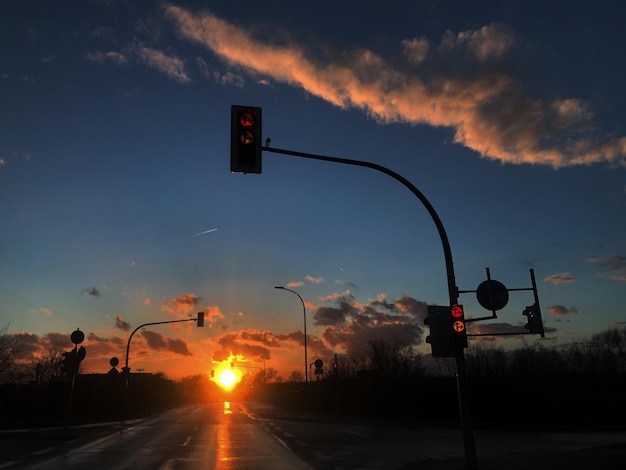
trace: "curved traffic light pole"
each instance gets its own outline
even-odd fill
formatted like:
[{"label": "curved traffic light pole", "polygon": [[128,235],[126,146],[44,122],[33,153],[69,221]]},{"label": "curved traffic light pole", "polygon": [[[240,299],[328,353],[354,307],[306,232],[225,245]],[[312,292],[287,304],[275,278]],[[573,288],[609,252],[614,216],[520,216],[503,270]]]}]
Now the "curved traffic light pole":
[{"label": "curved traffic light pole", "polygon": [[[393,171],[376,163],[332,157],[276,148],[271,148],[268,143],[262,150],[268,152],[325,161],[369,168],[377,170],[390,176],[404,185],[417,197],[426,209],[434,222],[441,240],[443,248],[446,268],[449,299],[450,305],[458,304],[459,291],[456,285],[451,249],[445,229],[437,213],[432,205],[420,190],[404,177]],[[469,405],[469,391],[467,385],[467,377],[464,353],[461,348],[456,355],[458,397],[459,401],[461,422],[464,440],[464,444],[467,468],[472,470],[477,468],[477,461],[474,436]]]},{"label": "curved traffic light pole", "polygon": [[129,353],[131,340],[135,333],[140,329],[146,326],[163,324],[183,322],[194,321],[198,322],[198,318],[189,318],[191,319],[173,320],[167,321],[153,322],[147,323],[140,325],[133,330],[129,337],[127,344],[125,362],[125,366],[123,370],[125,380],[124,387],[124,417],[127,417],[128,411],[128,404],[127,400],[129,379],[130,374],[130,370],[128,366],[129,362]]}]

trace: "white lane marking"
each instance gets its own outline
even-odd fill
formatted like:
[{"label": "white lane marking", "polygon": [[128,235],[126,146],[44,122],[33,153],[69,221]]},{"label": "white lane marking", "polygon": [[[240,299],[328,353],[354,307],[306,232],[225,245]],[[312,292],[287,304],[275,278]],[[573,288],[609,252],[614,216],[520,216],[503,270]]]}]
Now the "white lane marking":
[{"label": "white lane marking", "polygon": [[0,468],[3,468],[11,466],[16,464],[20,462],[21,461],[10,461],[3,464],[0,464]]},{"label": "white lane marking", "polygon": [[42,455],[51,451],[57,448],[57,446],[52,446],[32,453],[32,455]]}]

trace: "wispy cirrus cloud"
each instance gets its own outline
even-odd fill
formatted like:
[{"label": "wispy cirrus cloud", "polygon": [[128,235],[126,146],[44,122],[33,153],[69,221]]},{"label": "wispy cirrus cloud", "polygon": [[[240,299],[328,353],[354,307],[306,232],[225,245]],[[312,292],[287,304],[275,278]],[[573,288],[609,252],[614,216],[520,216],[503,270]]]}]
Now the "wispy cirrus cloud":
[{"label": "wispy cirrus cloud", "polygon": [[186,68],[185,61],[176,55],[166,53],[158,49],[144,46],[137,46],[134,51],[138,58],[143,64],[164,74],[169,78],[180,83],[189,83],[191,79],[188,74]]},{"label": "wispy cirrus cloud", "polygon": [[115,51],[102,52],[100,51],[92,51],[94,52],[89,52],[84,55],[85,60],[92,62],[101,63],[110,62],[117,65],[126,65],[129,63],[127,57],[123,53]]},{"label": "wispy cirrus cloud", "polygon": [[626,281],[626,256],[620,255],[611,255],[609,256],[605,256],[598,258],[590,258],[586,260],[587,263],[599,265],[600,270],[600,275],[615,280]]},{"label": "wispy cirrus cloud", "polygon": [[603,162],[626,165],[626,137],[614,137],[597,129],[591,105],[583,100],[572,98],[545,99],[527,94],[522,81],[510,73],[510,65],[523,47],[523,42],[508,26],[494,23],[473,31],[447,32],[438,44],[423,37],[409,38],[398,45],[397,55],[404,55],[404,62],[391,60],[371,50],[344,51],[336,56],[295,43],[275,45],[266,38],[253,37],[248,30],[230,23],[207,11],[195,12],[176,6],[170,6],[165,10],[181,36],[209,49],[229,65],[242,69],[254,76],[260,75],[304,90],[343,109],[359,108],[381,123],[401,122],[415,125],[422,124],[453,129],[455,142],[475,151],[485,158],[516,164],[529,163],[559,167]]},{"label": "wispy cirrus cloud", "polygon": [[576,278],[568,272],[562,273],[557,273],[547,276],[544,280],[544,282],[555,284],[555,285],[574,282]]}]

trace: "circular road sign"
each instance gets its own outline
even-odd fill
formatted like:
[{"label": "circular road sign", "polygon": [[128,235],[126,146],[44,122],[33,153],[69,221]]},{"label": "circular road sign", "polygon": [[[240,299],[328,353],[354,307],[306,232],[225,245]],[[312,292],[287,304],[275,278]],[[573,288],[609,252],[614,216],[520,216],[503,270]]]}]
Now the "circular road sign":
[{"label": "circular road sign", "polygon": [[112,367],[116,367],[119,363],[119,359],[116,357],[112,357],[109,362]]},{"label": "circular road sign", "polygon": [[84,337],[85,337],[84,333],[78,329],[71,334],[70,338],[73,344],[77,344],[76,345],[80,344],[84,341]]},{"label": "circular road sign", "polygon": [[315,359],[314,365],[316,369],[322,369],[323,367],[323,361],[321,359],[317,359],[316,361]]},{"label": "circular road sign", "polygon": [[489,279],[482,282],[478,287],[476,291],[476,296],[479,303],[482,307],[488,310],[494,310],[492,311],[500,310],[507,305],[509,298],[508,289],[501,282]]}]

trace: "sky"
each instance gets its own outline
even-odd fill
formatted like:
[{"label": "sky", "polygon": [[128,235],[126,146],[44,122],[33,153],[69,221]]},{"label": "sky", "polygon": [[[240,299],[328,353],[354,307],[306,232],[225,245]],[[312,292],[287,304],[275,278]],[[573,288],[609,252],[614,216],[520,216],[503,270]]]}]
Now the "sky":
[{"label": "sky", "polygon": [[[263,111],[262,134],[275,148],[375,163],[407,179],[429,200],[441,220],[450,243],[456,280],[466,317],[490,316],[476,301],[475,290],[489,275],[511,289],[531,288],[530,269],[534,272],[547,336],[484,336],[470,339],[512,349],[526,344],[565,345],[626,324],[626,67],[625,5],[610,1],[425,1],[297,2],[141,2],[106,0],[55,2],[11,0],[0,2],[0,325],[19,338],[25,361],[73,348],[69,335],[78,328],[85,333],[83,371],[107,373],[112,356],[124,361],[130,333],[141,324],[194,318],[198,311],[206,312],[204,329],[191,321],[143,327],[131,339],[130,369],[164,373],[173,379],[209,372],[233,361],[245,372],[272,367],[285,379],[294,371],[304,372],[303,329],[306,317],[308,360],[332,361],[333,355],[362,352],[370,340],[401,342],[428,356],[426,306],[450,303],[442,243],[431,216],[417,197],[396,179],[373,169],[264,152],[261,175],[230,173],[230,105],[259,106]],[[496,319],[468,324],[468,333],[524,332],[523,307],[533,304],[533,291],[515,289]]]}]

